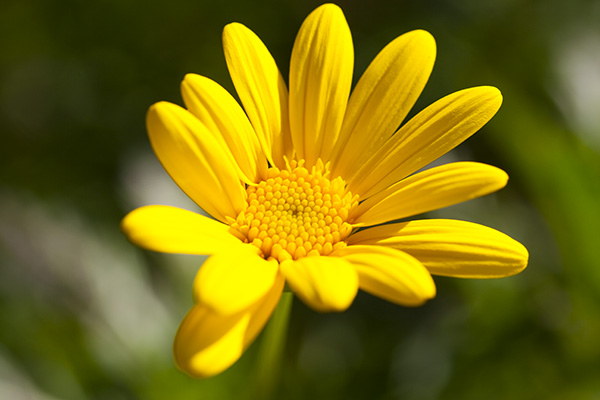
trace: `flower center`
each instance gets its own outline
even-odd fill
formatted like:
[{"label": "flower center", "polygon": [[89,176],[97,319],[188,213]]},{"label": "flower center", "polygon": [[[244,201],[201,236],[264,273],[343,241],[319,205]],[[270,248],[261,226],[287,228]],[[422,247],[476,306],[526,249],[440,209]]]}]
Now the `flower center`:
[{"label": "flower center", "polygon": [[291,259],[297,259],[307,256],[327,255],[335,250],[346,246],[345,240],[351,232],[352,226],[347,221],[350,210],[358,204],[358,198],[345,189],[345,182],[340,176],[332,180],[328,179],[329,170],[319,159],[316,165],[309,170],[303,166],[304,162],[292,161],[287,169],[280,170],[275,167],[268,169],[266,178],[256,185],[247,187],[248,207],[242,211],[231,225],[231,232],[244,241],[258,247],[265,259],[273,258],[281,262]]}]

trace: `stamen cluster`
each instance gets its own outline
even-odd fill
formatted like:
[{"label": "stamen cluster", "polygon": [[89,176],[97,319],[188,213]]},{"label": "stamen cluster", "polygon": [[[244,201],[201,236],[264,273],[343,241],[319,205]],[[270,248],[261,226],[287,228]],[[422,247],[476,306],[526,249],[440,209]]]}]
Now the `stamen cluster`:
[{"label": "stamen cluster", "polygon": [[344,181],[340,176],[330,181],[328,168],[320,160],[310,171],[304,167],[303,161],[298,162],[292,161],[287,169],[280,170],[274,166],[267,171],[266,178],[256,185],[247,187],[247,196],[248,207],[242,211],[231,225],[231,232],[244,241],[258,247],[265,259],[273,258],[281,262],[291,259],[298,259],[306,256],[327,255],[335,250],[346,246],[344,241],[351,232],[352,227],[347,221],[350,210],[358,204],[358,196],[354,196],[346,190]]}]

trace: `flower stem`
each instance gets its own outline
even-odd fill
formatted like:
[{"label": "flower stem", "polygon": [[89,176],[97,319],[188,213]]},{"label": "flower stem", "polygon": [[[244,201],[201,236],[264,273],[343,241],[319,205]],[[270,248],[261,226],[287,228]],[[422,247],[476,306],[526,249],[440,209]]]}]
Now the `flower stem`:
[{"label": "flower stem", "polygon": [[261,346],[259,350],[259,361],[254,393],[256,393],[258,398],[266,400],[274,398],[276,392],[280,381],[280,376],[288,324],[293,298],[293,293],[284,291],[276,308],[266,327],[261,340]]}]

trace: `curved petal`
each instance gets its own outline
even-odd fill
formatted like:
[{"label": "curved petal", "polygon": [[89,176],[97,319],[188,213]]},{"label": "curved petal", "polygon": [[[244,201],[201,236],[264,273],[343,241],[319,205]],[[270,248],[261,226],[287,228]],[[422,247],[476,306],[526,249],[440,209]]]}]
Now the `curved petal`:
[{"label": "curved petal", "polygon": [[416,30],[402,35],[391,42],[381,51],[371,63],[359,81],[352,93],[336,147],[333,171],[333,176],[351,177],[361,164],[383,144],[398,128],[420,95],[432,71],[436,54],[435,40],[427,31]]},{"label": "curved petal", "polygon": [[200,268],[194,281],[194,297],[196,302],[205,305],[212,310],[221,315],[231,315],[239,312],[249,307],[261,298],[274,284],[278,271],[278,264],[274,261],[267,261],[256,253],[257,248],[251,245],[245,245],[226,251],[217,253],[208,258]]},{"label": "curved petal", "polygon": [[351,263],[358,273],[360,289],[391,302],[406,306],[415,306],[423,304],[427,300],[435,297],[436,291],[434,281],[425,267],[415,258],[399,250],[379,246],[356,245],[345,247],[334,254]]},{"label": "curved petal", "polygon": [[432,274],[438,275],[467,278],[495,278],[513,275],[523,270],[528,263],[528,253],[525,247],[510,237],[494,229],[474,223],[455,220],[431,219],[379,226],[360,231],[349,238],[349,245],[362,244],[387,246],[406,252],[422,262]]},{"label": "curved petal", "polygon": [[175,363],[180,370],[194,377],[201,378],[213,376],[225,370],[238,360],[245,350],[253,341],[263,328],[278,302],[282,292],[284,283],[283,277],[279,275],[271,289],[262,298],[249,308],[237,314],[224,316],[217,314],[208,307],[202,304],[195,304],[182,321],[176,334],[173,349]]},{"label": "curved petal", "polygon": [[264,173],[267,168],[267,162],[256,135],[245,113],[232,96],[222,87],[211,79],[195,74],[187,74],[181,85],[182,95],[187,108],[194,115],[215,135],[221,135],[245,176],[247,183],[256,183],[259,179],[259,172]]},{"label": "curved petal", "polygon": [[186,110],[174,104],[161,102],[150,107],[147,116],[147,127],[151,144],[157,157],[165,169],[181,189],[205,211],[224,223],[227,217],[235,218],[245,207],[246,193],[239,177],[239,167],[232,159],[231,153],[220,143],[200,121]]},{"label": "curved petal", "polygon": [[411,176],[389,187],[364,201],[355,208],[350,216],[354,221],[353,226],[370,226],[407,217],[442,208],[485,195],[498,190],[505,186],[508,180],[508,175],[501,169],[485,164],[473,162],[456,162],[429,169]]},{"label": "curved petal", "polygon": [[227,65],[234,85],[246,112],[256,132],[263,150],[270,162],[281,168],[286,167],[282,156],[292,157],[292,146],[289,130],[288,107],[288,93],[286,85],[273,58],[261,40],[249,29],[240,23],[232,23],[225,27],[223,33],[223,44]]},{"label": "curved petal", "polygon": [[487,123],[499,109],[502,99],[500,91],[493,87],[476,87],[451,94],[432,104],[409,121],[397,132],[368,160],[360,168],[348,183],[350,190],[362,196],[368,197],[382,190],[435,160],[461,143]]},{"label": "curved petal", "polygon": [[313,166],[319,156],[324,162],[328,161],[338,136],[345,112],[352,81],[352,75],[354,63],[354,55],[351,34],[343,13],[337,5],[325,4],[313,11],[302,24],[293,47],[290,66],[290,102],[289,107],[291,136],[298,159],[305,159],[308,167]]},{"label": "curved petal", "polygon": [[281,271],[292,291],[304,302],[312,308],[320,312],[343,311],[351,305],[358,291],[358,276],[353,266],[347,261],[340,258],[324,256],[317,256],[313,257],[306,257],[293,261],[285,261],[280,266]]},{"label": "curved petal", "polygon": [[225,251],[241,244],[240,240],[228,233],[229,226],[199,214],[179,208],[159,205],[141,207],[130,212],[121,222],[121,229],[130,241],[136,245],[146,249],[159,252],[204,255]]}]

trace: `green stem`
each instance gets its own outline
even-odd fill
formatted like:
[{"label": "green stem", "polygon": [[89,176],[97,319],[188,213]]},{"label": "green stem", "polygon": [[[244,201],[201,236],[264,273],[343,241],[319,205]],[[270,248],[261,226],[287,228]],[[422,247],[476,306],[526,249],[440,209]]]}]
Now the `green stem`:
[{"label": "green stem", "polygon": [[258,398],[266,400],[272,399],[276,392],[280,380],[280,376],[286,337],[293,297],[293,293],[284,291],[277,306],[262,335],[257,372],[257,376],[255,382],[255,392]]}]

